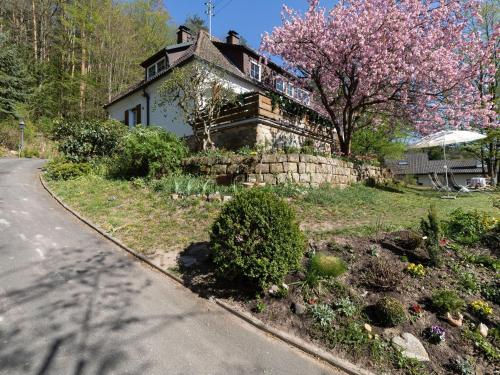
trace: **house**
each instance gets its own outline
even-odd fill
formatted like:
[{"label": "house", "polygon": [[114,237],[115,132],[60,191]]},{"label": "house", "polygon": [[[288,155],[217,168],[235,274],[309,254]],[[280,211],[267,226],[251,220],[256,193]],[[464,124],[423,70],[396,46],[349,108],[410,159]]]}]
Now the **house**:
[{"label": "house", "polygon": [[[234,31],[229,31],[225,42],[210,37],[206,31],[200,31],[197,36],[193,36],[188,28],[180,26],[177,33],[177,44],[169,46],[159,51],[141,63],[145,78],[111,100],[105,107],[110,118],[116,119],[131,127],[139,124],[160,126],[180,136],[192,136],[192,128],[185,123],[180,109],[174,104],[168,108],[157,105],[159,87],[173,69],[196,60],[208,63],[221,73],[221,77],[238,94],[242,94],[244,99],[242,106],[224,111],[216,121],[212,130],[212,137],[217,147],[231,149],[262,144],[275,148],[288,147],[299,147],[307,145],[329,151],[332,143],[332,134],[325,125],[327,121],[311,108],[311,91],[297,86],[297,77],[292,76],[276,64],[267,61],[255,51],[240,43],[239,35]],[[278,105],[273,98],[277,95],[288,98],[290,103],[302,110],[291,113]]]},{"label": "house", "polygon": [[445,165],[447,166],[448,174],[452,175],[458,185],[465,186],[469,184],[471,177],[483,176],[483,168],[480,160],[470,159],[459,159],[443,160],[429,160],[427,153],[423,152],[417,153],[409,153],[405,155],[403,159],[397,160],[390,160],[386,161],[386,167],[390,169],[396,177],[401,179],[407,176],[412,176],[416,178],[417,184],[425,186],[433,186],[428,175],[436,173],[444,185],[445,182]]}]

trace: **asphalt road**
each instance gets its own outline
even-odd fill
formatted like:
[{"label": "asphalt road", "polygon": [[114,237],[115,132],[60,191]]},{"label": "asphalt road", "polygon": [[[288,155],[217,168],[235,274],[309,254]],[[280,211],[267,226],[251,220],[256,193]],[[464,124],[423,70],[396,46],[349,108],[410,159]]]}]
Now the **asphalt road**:
[{"label": "asphalt road", "polygon": [[198,297],[166,277],[146,267],[80,222],[56,203],[43,189],[38,179],[39,168],[44,162],[36,160],[0,159],[0,374],[59,374],[64,375],[117,374],[312,374],[340,374],[296,349],[264,334],[213,304]]}]

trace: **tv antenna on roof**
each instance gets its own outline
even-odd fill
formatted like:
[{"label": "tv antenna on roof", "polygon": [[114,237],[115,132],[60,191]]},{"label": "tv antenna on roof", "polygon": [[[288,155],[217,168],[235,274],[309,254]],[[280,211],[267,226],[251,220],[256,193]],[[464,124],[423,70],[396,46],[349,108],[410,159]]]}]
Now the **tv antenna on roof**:
[{"label": "tv antenna on roof", "polygon": [[212,19],[214,15],[214,10],[215,6],[213,2],[213,0],[208,0],[204,3],[207,7],[206,14],[208,15],[209,25],[209,37],[211,41],[212,35]]}]

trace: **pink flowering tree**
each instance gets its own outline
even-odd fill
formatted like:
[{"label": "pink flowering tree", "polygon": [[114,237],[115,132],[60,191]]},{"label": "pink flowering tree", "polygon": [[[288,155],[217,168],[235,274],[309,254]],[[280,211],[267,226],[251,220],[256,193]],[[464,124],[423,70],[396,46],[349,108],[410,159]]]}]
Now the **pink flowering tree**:
[{"label": "pink flowering tree", "polygon": [[307,84],[315,87],[315,98],[322,112],[330,119],[342,153],[350,155],[352,135],[359,129],[376,126],[383,118],[409,122],[422,134],[445,128],[480,127],[496,125],[490,94],[478,91],[478,79],[486,81],[494,76],[494,67],[488,57],[492,50],[470,26],[470,17],[479,18],[476,1],[432,0],[342,0],[330,10],[321,7],[318,0],[309,0],[309,9],[303,14],[284,6],[283,25],[264,35],[261,49],[270,55],[281,57],[290,71],[305,73]]}]

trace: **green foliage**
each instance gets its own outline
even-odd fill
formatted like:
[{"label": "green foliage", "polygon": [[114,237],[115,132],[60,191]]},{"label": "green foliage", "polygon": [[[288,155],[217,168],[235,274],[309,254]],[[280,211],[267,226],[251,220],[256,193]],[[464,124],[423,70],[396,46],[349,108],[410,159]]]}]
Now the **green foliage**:
[{"label": "green foliage", "polygon": [[498,305],[500,305],[500,281],[493,281],[493,282],[485,284],[481,286],[481,295],[486,299]]},{"label": "green foliage", "polygon": [[91,166],[87,163],[75,163],[61,159],[57,159],[49,162],[44,168],[46,177],[51,180],[68,180],[77,178],[90,173],[91,171]]},{"label": "green foliage", "polygon": [[159,179],[150,181],[153,191],[169,194],[173,193],[186,196],[199,194],[206,196],[206,195],[218,192],[222,194],[234,194],[241,190],[240,185],[229,185],[231,186],[218,185],[214,180],[207,177],[201,177],[184,174],[173,174],[171,175],[164,176]]},{"label": "green foliage", "polygon": [[266,308],[266,305],[264,301],[259,297],[258,297],[256,301],[256,303],[254,309],[255,312],[260,313],[264,312]]},{"label": "green foliage", "polygon": [[394,298],[390,297],[383,297],[373,306],[373,316],[377,324],[390,327],[398,325],[405,322],[407,318],[404,307],[400,301]]},{"label": "green foliage", "polygon": [[448,220],[445,224],[445,230],[447,235],[451,238],[463,244],[473,244],[478,242],[487,231],[489,229],[488,222],[489,222],[488,217],[484,214],[482,214],[478,211],[471,211],[467,212],[460,208],[453,211],[450,215]]},{"label": "green foliage", "polygon": [[476,277],[473,273],[469,272],[460,272],[458,275],[460,285],[465,292],[472,294],[476,293],[479,289],[479,285],[478,281]]},{"label": "green foliage", "polygon": [[7,120],[0,121],[0,145],[10,150],[18,150],[19,145],[20,141],[20,132],[19,128],[18,121],[11,119]]},{"label": "green foliage", "polygon": [[310,259],[308,272],[313,274],[320,278],[324,278],[337,277],[347,271],[347,266],[343,260],[338,257],[319,254],[315,254]]},{"label": "green foliage", "polygon": [[440,224],[435,206],[431,204],[428,214],[427,220],[422,219],[420,224],[422,232],[425,238],[425,247],[431,263],[432,265],[437,266],[441,264],[442,259],[442,250],[440,245],[440,241],[441,231]]},{"label": "green foliage", "polygon": [[434,292],[431,298],[432,305],[438,312],[444,314],[448,312],[452,313],[456,313],[462,310],[465,305],[464,300],[459,297],[454,291],[450,290],[439,290]]},{"label": "green foliage", "polygon": [[298,268],[305,246],[305,240],[296,220],[294,212],[286,202],[278,198],[275,194],[257,189],[249,189],[238,193],[235,198],[225,205],[212,227],[210,238],[212,253],[217,275],[221,278],[232,280],[244,280],[254,287],[263,289],[270,283],[280,283],[285,275],[294,269]]},{"label": "green foliage", "polygon": [[335,309],[335,312],[339,314],[348,318],[354,317],[359,311],[358,306],[348,297],[342,297],[336,301],[334,305]]},{"label": "green foliage", "polygon": [[475,348],[487,359],[493,362],[497,362],[500,361],[500,350],[488,341],[488,339],[483,337],[479,332],[472,330],[467,327],[463,330],[464,337],[472,342]]},{"label": "green foliage", "polygon": [[455,373],[459,375],[474,375],[475,373],[474,365],[468,359],[459,357],[457,358],[453,358],[450,362],[450,369]]},{"label": "green foliage", "polygon": [[67,159],[73,162],[80,162],[89,161],[94,158],[99,157],[110,156],[115,150],[120,140],[127,130],[122,124],[116,121],[108,120],[110,121],[89,120],[87,121],[55,121],[52,131],[52,138],[58,142],[58,149]]},{"label": "green foliage", "polygon": [[482,318],[486,318],[487,317],[493,313],[493,309],[487,302],[480,300],[474,300],[469,305],[472,312],[475,315]]},{"label": "green foliage", "polygon": [[410,263],[407,265],[406,272],[409,274],[413,277],[417,278],[421,278],[425,276],[426,275],[426,271],[424,266],[422,264],[418,264]]},{"label": "green foliage", "polygon": [[329,305],[321,303],[311,305],[309,309],[313,318],[322,328],[326,328],[330,326],[335,318],[335,313],[333,309]]},{"label": "green foliage", "polygon": [[31,90],[31,79],[20,53],[14,44],[10,43],[6,34],[0,31],[0,119],[18,115],[18,108],[20,104],[26,101]]},{"label": "green foliage", "polygon": [[109,172],[114,176],[125,178],[140,177],[145,177],[158,178],[162,176],[174,173],[179,170],[180,164],[183,158],[187,155],[188,151],[186,145],[177,136],[158,127],[149,127],[137,126],[127,133],[121,140],[118,146]]}]

